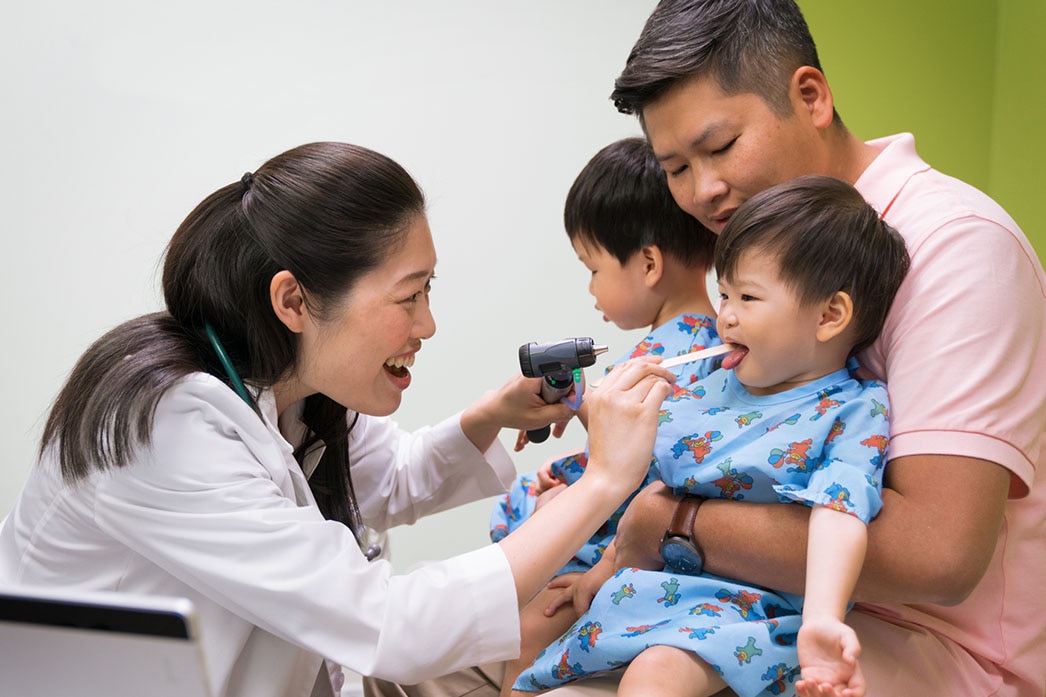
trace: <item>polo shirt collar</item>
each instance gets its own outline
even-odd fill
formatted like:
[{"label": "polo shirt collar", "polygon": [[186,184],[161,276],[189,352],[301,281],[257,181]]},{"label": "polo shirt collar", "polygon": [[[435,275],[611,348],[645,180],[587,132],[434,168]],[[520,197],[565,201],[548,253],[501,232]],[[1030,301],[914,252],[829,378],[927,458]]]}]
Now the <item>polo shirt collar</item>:
[{"label": "polo shirt collar", "polygon": [[932,168],[918,156],[915,149],[914,136],[910,133],[903,133],[868,141],[867,144],[880,152],[860,176],[854,186],[880,213],[884,219],[893,203],[913,176]]}]

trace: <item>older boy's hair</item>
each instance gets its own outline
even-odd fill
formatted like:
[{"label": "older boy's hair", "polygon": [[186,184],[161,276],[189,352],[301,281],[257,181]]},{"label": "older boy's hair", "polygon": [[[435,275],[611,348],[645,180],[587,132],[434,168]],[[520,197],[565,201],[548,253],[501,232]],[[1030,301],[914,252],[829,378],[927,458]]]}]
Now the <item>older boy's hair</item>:
[{"label": "older boy's hair", "polygon": [[693,77],[712,76],[726,95],[753,93],[761,97],[771,110],[784,118],[792,113],[788,90],[792,74],[800,67],[809,66],[821,70],[816,47],[803,15],[793,0],[662,0],[649,17],[617,80],[611,98],[619,111],[643,117],[643,110],[676,84]]},{"label": "older boy's hair", "polygon": [[734,277],[741,254],[751,250],[767,254],[777,259],[779,277],[794,290],[803,304],[824,301],[840,290],[849,293],[854,305],[854,344],[850,353],[856,353],[871,344],[881,331],[888,311],[909,267],[909,256],[903,239],[898,232],[888,225],[851,185],[835,178],[819,175],[806,175],[768,189],[750,198],[734,213],[717,241],[715,267],[719,277],[729,281]]},{"label": "older boy's hair", "polygon": [[564,211],[564,225],[570,239],[588,245],[599,245],[623,264],[645,246],[654,245],[687,265],[710,267],[714,256],[715,235],[677,205],[672,197],[663,171],[644,138],[632,137],[619,140],[603,148],[589,161],[576,178],[567,195]]}]

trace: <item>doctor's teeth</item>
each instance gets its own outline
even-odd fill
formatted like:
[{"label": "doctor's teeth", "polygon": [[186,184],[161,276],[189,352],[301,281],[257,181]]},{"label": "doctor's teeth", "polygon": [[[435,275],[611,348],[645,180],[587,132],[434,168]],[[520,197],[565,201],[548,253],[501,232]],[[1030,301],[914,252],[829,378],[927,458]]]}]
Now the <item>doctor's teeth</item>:
[{"label": "doctor's teeth", "polygon": [[385,364],[390,367],[397,368],[412,367],[415,361],[415,356],[412,354],[408,356],[400,356],[391,358],[386,361]]}]

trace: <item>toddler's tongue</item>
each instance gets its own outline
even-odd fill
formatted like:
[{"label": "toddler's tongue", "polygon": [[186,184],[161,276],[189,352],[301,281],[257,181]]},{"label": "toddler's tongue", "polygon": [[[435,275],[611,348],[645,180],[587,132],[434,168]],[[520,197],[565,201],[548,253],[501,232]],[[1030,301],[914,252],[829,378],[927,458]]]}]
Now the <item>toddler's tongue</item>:
[{"label": "toddler's tongue", "polygon": [[725,369],[730,370],[734,368],[745,358],[748,353],[749,349],[746,347],[738,345],[736,349],[732,351],[724,357],[721,363],[721,367]]}]

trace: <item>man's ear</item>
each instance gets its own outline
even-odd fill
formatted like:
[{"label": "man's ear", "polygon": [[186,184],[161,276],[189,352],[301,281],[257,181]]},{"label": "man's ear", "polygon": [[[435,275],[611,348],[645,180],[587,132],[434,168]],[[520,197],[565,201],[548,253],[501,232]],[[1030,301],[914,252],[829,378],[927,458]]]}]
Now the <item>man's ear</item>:
[{"label": "man's ear", "polygon": [[644,282],[649,289],[653,287],[662,279],[664,272],[664,259],[663,254],[657,245],[649,245],[642,248],[639,252],[644,278]]},{"label": "man's ear", "polygon": [[796,99],[800,100],[815,127],[822,130],[831,125],[834,117],[834,99],[826,78],[822,72],[810,66],[802,66],[793,73],[790,86],[790,94]]},{"label": "man's ear", "polygon": [[291,272],[287,270],[281,270],[272,277],[270,284],[270,298],[273,309],[276,315],[285,326],[293,333],[302,333],[307,315],[307,311],[301,286]]},{"label": "man's ear", "polygon": [[853,318],[853,302],[849,294],[844,291],[837,291],[832,297],[823,303],[821,316],[817,330],[817,339],[822,342],[826,342],[840,335],[850,324]]}]

